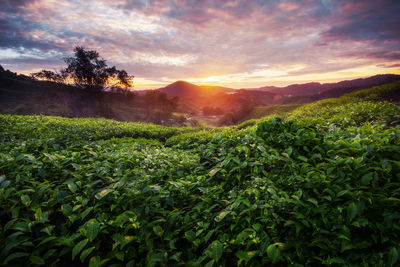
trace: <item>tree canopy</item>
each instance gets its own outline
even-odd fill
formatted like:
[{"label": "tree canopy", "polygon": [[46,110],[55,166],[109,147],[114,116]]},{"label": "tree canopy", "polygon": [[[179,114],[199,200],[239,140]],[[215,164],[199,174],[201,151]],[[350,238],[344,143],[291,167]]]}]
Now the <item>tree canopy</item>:
[{"label": "tree canopy", "polygon": [[105,59],[102,58],[96,50],[87,50],[83,47],[77,46],[74,50],[74,57],[68,57],[63,59],[67,65],[66,69],[61,69],[60,73],[46,70],[31,74],[32,77],[42,79],[58,82],[62,82],[72,80],[76,86],[85,89],[100,91],[107,87],[129,88],[133,86],[133,80],[134,76],[130,76],[125,70],[119,70],[114,66],[108,67]]},{"label": "tree canopy", "polygon": [[65,78],[65,76],[61,73],[51,71],[42,69],[41,71],[35,73],[31,73],[31,77],[37,79],[41,79],[56,82],[64,82]]},{"label": "tree canopy", "polygon": [[69,57],[64,59],[68,66],[63,71],[66,75],[72,78],[77,86],[87,89],[102,90],[107,85],[113,87],[123,87],[127,88],[133,86],[132,80],[134,76],[129,76],[125,70],[118,70],[115,66],[111,67],[108,67],[105,59],[101,58],[98,52],[94,50],[86,50],[82,47],[76,47],[74,50],[74,57]]}]

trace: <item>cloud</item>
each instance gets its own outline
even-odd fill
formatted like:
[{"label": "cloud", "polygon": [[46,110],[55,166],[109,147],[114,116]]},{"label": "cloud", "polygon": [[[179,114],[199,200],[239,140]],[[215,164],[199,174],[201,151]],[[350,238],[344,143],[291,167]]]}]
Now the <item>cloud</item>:
[{"label": "cloud", "polygon": [[20,7],[21,7],[31,2],[35,2],[37,0],[2,0],[0,3],[0,10],[5,13],[14,13],[19,11]]},{"label": "cloud", "polygon": [[343,39],[354,40],[368,40],[400,41],[400,16],[398,15],[400,12],[400,2],[398,1],[387,0],[377,1],[356,1],[340,1],[338,5],[338,11],[335,15],[336,24],[322,34],[324,38],[343,40]]},{"label": "cloud", "polygon": [[[155,83],[177,79],[201,79],[209,77],[225,77],[229,82],[257,80],[261,84],[264,76],[265,83],[279,72],[282,79],[291,75],[298,76],[329,73],[384,63],[393,65],[400,62],[399,39],[399,4],[395,1],[384,0],[378,1],[310,0],[287,1],[245,0],[106,0],[102,1],[86,0],[55,1],[51,0],[20,0],[0,2],[0,49],[11,49],[15,52],[0,60],[22,67],[23,63],[36,68],[46,68],[46,64],[52,66],[58,62],[62,65],[62,58],[71,54],[74,47],[78,45],[97,50],[109,63]],[[37,58],[41,53],[44,58]]]}]

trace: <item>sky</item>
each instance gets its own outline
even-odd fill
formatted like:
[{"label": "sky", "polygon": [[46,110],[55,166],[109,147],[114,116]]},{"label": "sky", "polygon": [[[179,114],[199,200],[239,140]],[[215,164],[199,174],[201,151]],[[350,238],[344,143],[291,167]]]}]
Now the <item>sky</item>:
[{"label": "sky", "polygon": [[295,83],[316,82],[332,82],[387,73],[400,74],[400,0],[306,0],[290,1],[268,0],[106,0],[0,0],[0,64],[6,69],[26,74],[43,69],[58,70],[66,66],[62,58],[72,56],[74,47],[79,46],[98,51],[109,65],[122,69],[135,76],[135,89],[159,88],[177,80],[183,80],[201,85],[217,85],[235,88],[255,88],[269,85],[282,86]]}]

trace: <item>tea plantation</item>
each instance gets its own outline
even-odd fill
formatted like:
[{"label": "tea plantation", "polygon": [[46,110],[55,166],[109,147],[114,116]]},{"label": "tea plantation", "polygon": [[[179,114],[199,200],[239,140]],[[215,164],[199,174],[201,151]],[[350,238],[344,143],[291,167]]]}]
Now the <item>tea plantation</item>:
[{"label": "tea plantation", "polygon": [[305,105],[275,117],[249,121],[231,128],[172,128],[140,123],[124,123],[101,119],[70,119],[57,117],[0,115],[0,265],[15,266],[43,265],[48,266],[341,266],[400,266],[400,107],[387,101],[400,90],[399,82]]}]

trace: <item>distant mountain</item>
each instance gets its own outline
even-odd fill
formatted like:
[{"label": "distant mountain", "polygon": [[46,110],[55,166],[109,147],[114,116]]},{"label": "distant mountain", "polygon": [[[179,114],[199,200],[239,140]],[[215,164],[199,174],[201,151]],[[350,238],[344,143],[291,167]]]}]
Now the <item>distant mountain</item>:
[{"label": "distant mountain", "polygon": [[214,96],[220,93],[234,92],[236,90],[230,88],[215,86],[200,86],[190,83],[183,81],[177,81],[167,86],[159,89],[156,89],[164,93],[169,97],[175,97],[177,96],[183,99],[192,99],[210,97]]},{"label": "distant mountain", "polygon": [[361,78],[352,80],[348,80],[335,83],[326,83],[322,84],[317,82],[314,82],[302,84],[295,84],[284,87],[280,87],[268,86],[258,88],[255,90],[260,90],[287,96],[302,96],[311,95],[322,94],[327,91],[331,91],[323,97],[338,97],[346,93],[359,89],[380,85],[385,83],[389,83],[400,80],[400,75],[390,74],[385,74],[383,75],[377,75],[366,78]]},{"label": "distant mountain", "polygon": [[[109,91],[103,92],[94,98],[92,93],[68,85],[45,81],[38,81],[26,76],[17,74],[3,69],[0,65],[0,113],[19,114],[35,114],[58,115],[69,117],[95,117],[102,116],[124,121],[150,121],[149,103],[155,102],[147,97],[148,90],[137,90],[125,93]],[[234,119],[243,115],[247,116],[252,108],[286,104],[299,104],[311,102],[326,98],[338,97],[346,93],[400,80],[400,75],[388,74],[386,75],[376,75],[368,78],[323,84],[315,82],[303,84],[295,84],[280,88],[272,86],[268,86],[252,89],[235,89],[217,86],[200,86],[183,81],[178,81],[161,88],[153,90],[166,94],[170,101],[178,104],[176,112],[184,114],[199,115],[203,113],[204,108],[218,108]],[[172,98],[178,96],[179,100]]]},{"label": "distant mountain", "polygon": [[204,107],[208,107],[219,108],[226,112],[239,109],[244,105],[259,106],[270,105],[281,96],[279,96],[273,93],[260,90],[251,90],[235,89],[217,86],[200,86],[183,81],[178,81],[157,90],[164,93],[169,97],[177,97],[181,98],[179,111],[183,111],[188,106],[194,106],[199,108],[200,110]]},{"label": "distant mountain", "polygon": [[209,106],[219,107],[226,111],[231,110],[236,110],[242,108],[243,105],[255,107],[256,106],[260,106],[273,105],[280,96],[273,93],[263,91],[255,90],[244,90],[240,89],[235,91],[234,93],[220,93],[214,97],[207,99],[206,103]]}]

